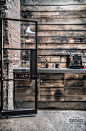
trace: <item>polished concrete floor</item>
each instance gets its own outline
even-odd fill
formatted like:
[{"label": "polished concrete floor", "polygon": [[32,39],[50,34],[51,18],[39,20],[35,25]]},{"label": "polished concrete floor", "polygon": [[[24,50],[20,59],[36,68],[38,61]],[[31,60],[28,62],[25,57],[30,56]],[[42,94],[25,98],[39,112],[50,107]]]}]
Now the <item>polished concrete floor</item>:
[{"label": "polished concrete floor", "polygon": [[0,120],[0,131],[86,131],[86,111],[69,110],[51,110],[47,109],[49,110],[38,110],[38,114],[36,116],[32,116],[17,118],[1,119]]}]

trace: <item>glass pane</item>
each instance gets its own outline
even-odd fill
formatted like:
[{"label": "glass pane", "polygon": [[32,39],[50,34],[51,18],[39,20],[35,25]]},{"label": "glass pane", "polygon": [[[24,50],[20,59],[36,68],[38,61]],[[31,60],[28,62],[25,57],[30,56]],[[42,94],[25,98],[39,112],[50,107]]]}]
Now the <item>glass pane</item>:
[{"label": "glass pane", "polygon": [[3,77],[2,75],[3,83],[3,110],[7,110],[22,109],[31,109],[29,110],[35,109],[35,80],[31,80],[30,77],[30,73],[31,49],[35,49],[36,48],[35,44],[36,40],[36,26],[34,22],[24,22],[18,21],[4,20],[3,27],[4,31],[3,29]]},{"label": "glass pane", "polygon": [[[25,80],[11,81],[3,81],[3,110],[7,110],[20,109],[35,109],[35,80],[33,80],[27,79],[29,80]],[[23,75],[25,75],[24,73]]]},{"label": "glass pane", "polygon": [[14,79],[13,74],[14,70],[17,69],[23,69],[24,68],[26,73],[27,72],[28,72],[27,68],[30,68],[30,50],[7,50],[7,49],[3,51],[3,79]]},{"label": "glass pane", "polygon": [[24,108],[28,108],[32,109],[30,108],[34,109],[35,107],[35,80],[26,80],[24,81],[16,81],[15,84],[15,108],[19,108],[17,109],[21,108],[26,109]]},{"label": "glass pane", "polygon": [[35,38],[36,32],[35,27],[35,23],[33,22],[26,22],[14,21],[6,20],[8,21],[4,21],[4,28],[3,26],[4,30],[3,32],[4,40],[4,48],[15,48],[19,49],[20,48],[35,49],[35,42],[36,42]]}]

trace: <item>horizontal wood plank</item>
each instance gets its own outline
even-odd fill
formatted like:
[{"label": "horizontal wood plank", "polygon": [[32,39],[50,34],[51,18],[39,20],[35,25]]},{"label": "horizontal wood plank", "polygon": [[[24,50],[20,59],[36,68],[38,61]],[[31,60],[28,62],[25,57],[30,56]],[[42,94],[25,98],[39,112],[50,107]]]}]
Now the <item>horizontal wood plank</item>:
[{"label": "horizontal wood plank", "polygon": [[[48,30],[52,30],[50,31],[55,30],[86,30],[86,25],[38,25],[38,31]],[[23,30],[26,30],[28,26],[30,27],[32,28],[29,30],[34,31],[35,31],[35,25],[27,25],[27,26],[25,25],[21,25],[21,30],[23,33],[26,32]],[[24,31],[24,32],[23,32],[23,31]]]},{"label": "horizontal wood plank", "polygon": [[59,1],[53,0],[54,1],[50,0],[39,0],[41,1],[37,0],[36,1],[30,0],[26,0],[28,1],[22,0],[22,5],[26,5],[24,6],[29,5],[39,5],[37,6],[42,5],[56,5],[54,6],[59,5],[65,5],[74,4],[72,5],[77,4],[77,5],[79,4],[83,5],[81,4],[86,4],[86,1],[84,0],[79,0],[81,1],[75,0],[77,1],[73,0],[63,0],[65,1],[57,0]]},{"label": "horizontal wood plank", "polygon": [[40,87],[48,87],[46,88],[51,87],[64,87],[64,86],[63,82],[59,82],[57,83],[41,83]]},{"label": "horizontal wood plank", "polygon": [[[49,44],[47,43],[51,44],[50,43],[56,44],[55,43],[59,44],[57,43],[81,43],[79,44],[83,43],[86,43],[86,38],[82,36],[81,37],[79,36],[68,36],[70,37],[66,36],[44,36],[46,37],[42,36],[40,36],[37,38],[37,42],[40,43],[44,43]],[[26,37],[21,39],[21,43],[35,43],[35,41],[34,37],[27,37],[29,38]]]},{"label": "horizontal wood plank", "polygon": [[70,95],[76,95],[74,96],[81,95],[86,95],[86,88],[80,87],[82,88],[64,88],[64,94],[65,96]]},{"label": "horizontal wood plank", "polygon": [[[54,30],[50,31],[49,30],[47,31],[39,31],[38,33],[38,37],[41,36],[47,36],[45,37],[49,36],[53,37],[51,36],[60,36],[58,37],[62,36],[63,37],[64,36],[69,37],[67,36],[72,37],[86,37],[86,31],[64,31],[66,30],[62,31],[52,31]],[[23,32],[21,36],[23,38],[29,38],[30,36],[34,38],[32,39],[35,39],[35,34],[31,33],[25,33],[23,36]]]},{"label": "horizontal wood plank", "polygon": [[86,81],[84,80],[65,80],[64,82],[64,86],[67,87],[86,87]]},{"label": "horizontal wood plank", "polygon": [[33,12],[38,11],[43,11],[41,12],[48,11],[52,11],[50,12],[55,11],[79,11],[86,10],[86,5],[82,4],[84,5],[74,5],[60,6],[36,6],[38,5],[34,6],[21,6],[21,11],[32,11],[30,12],[35,11]]},{"label": "horizontal wood plank", "polygon": [[50,89],[46,90],[42,90],[41,88],[40,93],[41,96],[44,95],[50,96],[48,95],[56,96],[60,96],[64,95],[64,87],[63,89],[61,88],[57,88],[56,90]]},{"label": "horizontal wood plank", "polygon": [[86,74],[68,74],[66,73],[64,77],[66,79],[73,80],[71,79],[75,80],[79,79],[80,80],[86,79]]},{"label": "horizontal wood plank", "polygon": [[67,55],[67,53],[72,52],[80,53],[84,53],[84,51],[80,50],[73,51],[75,50],[73,49],[74,50],[69,51],[71,50],[62,50],[64,51],[60,50],[38,50],[38,55],[42,55],[40,56],[45,55],[52,55],[50,56],[55,55]]},{"label": "horizontal wood plank", "polygon": [[40,75],[40,79],[44,80],[42,79],[46,80],[44,79],[48,80],[47,79],[53,80],[51,79],[58,80],[59,80],[64,78],[64,74],[58,74],[60,73],[56,74],[52,73],[54,74],[44,74]]},{"label": "horizontal wood plank", "polygon": [[50,79],[41,79],[40,83],[41,81],[41,85],[43,83],[63,83],[63,80],[59,79],[61,80],[56,79],[58,80],[54,79],[52,80]]},{"label": "horizontal wood plank", "polygon": [[81,95],[77,96],[65,96],[64,100],[65,99],[64,101],[78,101],[76,102],[82,101],[86,101],[86,95]]},{"label": "horizontal wood plank", "polygon": [[[42,44],[38,45],[38,49],[60,49],[58,48],[63,49],[70,49],[74,48],[79,49],[86,49],[86,44],[67,44],[60,45],[56,44],[58,45],[54,44],[56,45],[52,44],[54,45],[46,44],[48,45],[44,44],[40,45]],[[30,46],[27,46],[27,48],[30,48]],[[34,47],[33,46],[33,48],[34,48]]]},{"label": "horizontal wood plank", "polygon": [[40,101],[45,101],[43,102],[48,101],[53,101],[51,102],[56,101],[64,101],[64,97],[60,96],[41,96],[40,99]]},{"label": "horizontal wood plank", "polygon": [[[85,49],[86,49],[86,44],[37,44],[37,48],[40,49],[58,49],[56,50],[61,49],[65,49],[63,50],[68,49],[72,49],[76,48],[77,49],[82,49],[80,50]],[[33,45],[29,44],[27,46],[27,43],[25,47],[23,44],[22,48],[25,49],[23,48],[31,49],[35,49],[35,45],[31,44]]]},{"label": "horizontal wood plank", "polygon": [[60,56],[55,56],[57,57],[53,56],[38,56],[38,60],[36,61],[41,62],[46,62],[46,60],[49,62],[60,62]]},{"label": "horizontal wood plank", "polygon": [[22,97],[17,95],[15,98],[16,101],[35,101],[35,97],[33,96]]},{"label": "horizontal wood plank", "polygon": [[[51,25],[58,24],[85,24],[86,22],[86,18],[75,18],[77,19],[73,18],[69,19],[65,18],[67,19],[63,18],[65,19],[58,18],[60,19],[56,19],[48,18],[50,19],[44,18],[40,18],[42,19],[36,19],[34,20],[38,22],[38,24],[53,24]],[[23,20],[31,20],[31,21],[35,19],[33,19],[29,18],[31,19],[27,18],[29,19],[25,18],[22,17]]]}]

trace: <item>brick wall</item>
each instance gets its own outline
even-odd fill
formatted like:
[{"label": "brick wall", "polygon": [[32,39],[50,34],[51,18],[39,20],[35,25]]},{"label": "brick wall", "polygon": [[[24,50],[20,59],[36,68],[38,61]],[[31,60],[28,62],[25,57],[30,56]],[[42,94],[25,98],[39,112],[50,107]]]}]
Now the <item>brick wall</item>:
[{"label": "brick wall", "polygon": [[[20,22],[12,21],[8,20],[10,21],[5,21],[4,24],[4,48],[19,48],[21,47],[20,40]],[[3,63],[4,67],[3,69],[3,73],[4,79],[13,79],[13,68],[17,68],[21,66],[20,63],[20,51],[16,50],[5,50],[4,53],[4,59],[5,61]],[[20,19],[20,0],[6,0],[6,3],[4,7],[2,8],[5,8],[4,13],[6,18]],[[3,82],[3,101],[4,101],[3,103],[4,109],[12,110],[14,108],[13,105],[13,81],[8,81],[10,82]]]},{"label": "brick wall", "polygon": [[[0,18],[4,15],[5,17],[5,9],[4,9],[6,2],[5,0],[1,0],[0,3]],[[1,25],[0,27],[0,71],[1,69]],[[1,95],[1,80],[0,82],[0,97]],[[0,98],[0,108],[1,106],[1,96]],[[1,79],[1,74],[0,77]],[[0,22],[0,24],[1,24],[1,23]]]}]

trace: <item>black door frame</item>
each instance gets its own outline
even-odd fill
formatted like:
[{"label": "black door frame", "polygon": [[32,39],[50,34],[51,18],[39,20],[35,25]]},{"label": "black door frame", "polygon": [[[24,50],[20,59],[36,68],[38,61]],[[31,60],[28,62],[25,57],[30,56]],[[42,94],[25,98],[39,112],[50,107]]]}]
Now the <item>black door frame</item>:
[{"label": "black door frame", "polygon": [[[1,33],[2,31],[1,36],[1,110],[0,108],[1,116],[4,117],[18,116],[22,116],[25,115],[25,116],[29,114],[35,114],[33,113],[37,114],[37,21],[31,21],[19,19],[14,19],[6,18],[2,18],[1,20],[0,18],[1,28]],[[36,62],[34,67],[34,65],[34,63],[32,68],[30,68],[30,73],[33,71],[31,70],[35,68],[35,73],[34,71],[35,74],[32,73],[34,77],[31,76],[30,78],[35,80],[35,109],[33,110],[24,109],[22,110],[17,109],[11,110],[3,110],[3,81],[7,81],[11,80],[16,81],[15,77],[14,79],[3,79],[3,49],[4,51],[3,42],[3,21],[7,21],[6,20],[14,21],[27,22],[34,22],[35,24],[35,49],[20,49],[10,48],[10,50],[30,50],[31,53],[32,52],[33,52],[35,51],[31,51],[32,50],[35,50],[36,57],[35,58],[35,62]],[[9,50],[9,48],[4,48],[7,49]],[[31,62],[32,63],[33,63],[32,59]]]}]

